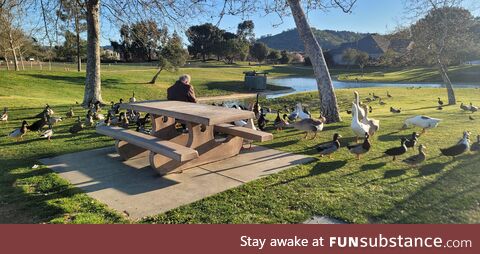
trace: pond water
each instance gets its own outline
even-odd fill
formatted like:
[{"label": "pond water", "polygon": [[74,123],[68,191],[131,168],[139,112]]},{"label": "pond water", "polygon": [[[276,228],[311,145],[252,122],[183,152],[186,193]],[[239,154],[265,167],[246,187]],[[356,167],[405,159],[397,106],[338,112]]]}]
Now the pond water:
[{"label": "pond water", "polygon": [[[311,77],[293,77],[289,78],[283,78],[269,79],[268,83],[273,85],[289,87],[292,88],[292,91],[270,95],[267,96],[268,99],[275,98],[300,92],[311,91],[316,91],[317,87],[316,80]],[[373,87],[424,87],[433,88],[444,87],[444,84],[434,83],[391,83],[369,82],[350,82],[333,80],[333,84],[336,89],[350,88]],[[457,88],[473,88],[480,87],[480,82],[475,84],[463,84],[459,83],[453,85]]]}]

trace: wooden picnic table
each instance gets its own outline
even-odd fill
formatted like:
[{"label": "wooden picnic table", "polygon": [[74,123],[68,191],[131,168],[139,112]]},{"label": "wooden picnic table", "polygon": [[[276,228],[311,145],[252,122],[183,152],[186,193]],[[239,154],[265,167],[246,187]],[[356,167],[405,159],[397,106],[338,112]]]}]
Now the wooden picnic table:
[{"label": "wooden picnic table", "polygon": [[[239,154],[243,144],[244,139],[263,142],[273,138],[272,134],[255,130],[253,120],[255,116],[253,112],[217,106],[175,101],[147,101],[120,105],[120,109],[134,110],[140,112],[150,113],[152,120],[152,128],[151,135],[111,126],[98,126],[96,132],[116,138],[116,148],[119,155],[125,160],[149,155],[150,164],[159,174],[163,175],[168,173],[180,171],[200,165],[228,158]],[[249,120],[246,127],[235,126],[229,123],[241,120]],[[187,133],[176,130],[177,121],[186,125]],[[220,140],[215,139],[215,132],[220,132],[228,135],[226,139]]]}]

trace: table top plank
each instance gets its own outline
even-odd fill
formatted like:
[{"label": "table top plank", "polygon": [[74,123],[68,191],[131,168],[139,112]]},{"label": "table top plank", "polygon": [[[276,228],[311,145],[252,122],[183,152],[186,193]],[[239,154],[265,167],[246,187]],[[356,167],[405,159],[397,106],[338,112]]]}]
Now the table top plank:
[{"label": "table top plank", "polygon": [[251,111],[242,110],[217,106],[203,104],[174,101],[146,101],[142,102],[138,102],[134,103],[122,104],[120,108],[134,110],[141,112],[144,112],[156,115],[166,116],[185,121],[207,125],[212,125],[231,122],[244,119],[251,119],[255,117],[254,113]]}]

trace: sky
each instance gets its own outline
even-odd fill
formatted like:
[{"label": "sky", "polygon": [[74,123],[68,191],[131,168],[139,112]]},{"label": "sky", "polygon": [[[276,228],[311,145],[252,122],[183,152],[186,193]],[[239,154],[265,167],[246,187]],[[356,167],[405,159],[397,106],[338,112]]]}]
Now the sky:
[{"label": "sky", "polygon": [[[366,33],[374,33],[385,34],[391,32],[396,28],[403,25],[408,25],[414,21],[405,11],[405,0],[358,0],[351,13],[347,14],[338,9],[330,9],[326,11],[316,10],[308,13],[308,18],[311,26],[318,29],[343,30]],[[255,27],[254,31],[257,38],[269,34],[273,35],[292,28],[295,28],[295,24],[291,16],[284,17],[282,22],[274,15],[261,16],[259,15],[253,15],[246,18],[254,21]],[[112,25],[105,20],[102,26],[102,34],[101,45],[110,45],[109,39],[118,40],[118,27]],[[226,16],[219,23],[220,28],[230,31],[235,32],[238,23],[242,22],[242,17]],[[480,0],[466,0],[465,6],[472,10],[475,16],[480,16],[480,12],[477,6]],[[211,19],[202,19],[202,21],[208,21],[214,24],[218,23],[218,17]],[[200,22],[193,19],[190,23]]]}]

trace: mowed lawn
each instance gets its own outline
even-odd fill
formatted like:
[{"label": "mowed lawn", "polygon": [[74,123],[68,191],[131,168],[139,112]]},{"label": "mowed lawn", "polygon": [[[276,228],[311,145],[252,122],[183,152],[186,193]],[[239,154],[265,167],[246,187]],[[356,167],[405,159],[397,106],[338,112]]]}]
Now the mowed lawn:
[{"label": "mowed lawn", "polygon": [[[19,127],[22,120],[39,113],[48,102],[59,116],[64,116],[69,107],[74,107],[75,113],[84,117],[84,110],[74,104],[82,100],[82,74],[59,70],[50,72],[30,71],[16,73],[0,71],[0,105],[10,107],[10,122],[0,124],[0,223],[196,223],[299,223],[313,215],[324,215],[355,223],[480,223],[480,155],[469,152],[453,160],[439,155],[439,148],[455,144],[461,137],[464,130],[472,131],[472,140],[480,133],[480,115],[461,112],[458,106],[446,106],[443,111],[436,110],[436,97],[442,97],[446,101],[444,89],[424,89],[388,88],[393,97],[384,101],[388,104],[382,107],[373,101],[371,118],[381,119],[381,130],[372,138],[373,149],[359,161],[343,147],[330,159],[317,156],[315,148],[319,143],[330,141],[335,131],[343,135],[342,145],[354,142],[350,126],[351,117],[345,112],[353,98],[353,89],[337,90],[344,122],[329,125],[313,140],[303,140],[303,133],[290,129],[278,132],[270,125],[267,130],[274,134],[274,140],[265,144],[271,148],[314,156],[317,160],[241,186],[156,216],[134,221],[92,199],[41,165],[34,167],[40,158],[114,145],[110,138],[97,135],[92,128],[73,135],[67,130],[75,120],[67,119],[55,127],[55,135],[51,142],[39,138],[37,133],[28,133],[23,141],[17,143],[6,136],[13,129]],[[241,83],[243,76],[240,72],[253,68],[248,66],[214,66],[210,68],[185,68],[176,73],[165,73],[156,86],[144,84],[155,70],[105,70],[103,74],[105,101],[125,99],[135,90],[139,99],[164,98],[166,87],[181,73],[191,73],[200,96],[227,94],[238,90],[225,88],[228,84]],[[385,149],[398,146],[401,137],[410,135],[416,129],[400,130],[404,119],[419,114],[442,118],[440,125],[420,138],[420,143],[427,147],[427,161],[418,168],[411,168],[400,161],[418,151],[411,151],[394,162],[381,155]],[[268,101],[262,99],[261,104],[275,110],[301,102],[308,106],[314,116],[318,115],[318,93],[304,93]],[[480,89],[456,89],[458,100],[468,103],[480,104]],[[286,66],[278,67],[264,66],[273,76],[288,75],[306,75],[305,70]],[[359,88],[362,99],[372,92],[383,97],[387,89]],[[390,106],[402,108],[402,114],[391,114],[388,110]],[[219,82],[216,87],[208,87],[210,82]],[[274,119],[275,114],[269,114],[267,118]],[[471,114],[476,120],[469,120]]]}]

